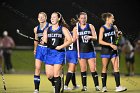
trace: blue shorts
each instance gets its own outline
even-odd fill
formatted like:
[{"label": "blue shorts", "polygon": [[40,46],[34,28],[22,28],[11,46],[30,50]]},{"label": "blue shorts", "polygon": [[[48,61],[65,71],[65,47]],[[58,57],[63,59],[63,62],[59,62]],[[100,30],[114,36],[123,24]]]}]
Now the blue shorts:
[{"label": "blue shorts", "polygon": [[70,63],[77,64],[78,62],[78,58],[77,51],[73,51],[69,50],[71,51],[66,51],[66,61]]},{"label": "blue shorts", "polygon": [[88,52],[86,53],[80,53],[80,58],[84,59],[95,58],[96,58],[96,52]]},{"label": "blue shorts", "polygon": [[110,58],[110,57],[113,58],[113,57],[117,57],[119,55],[113,54],[112,57],[110,56],[112,55],[108,54],[101,54],[101,58]]},{"label": "blue shorts", "polygon": [[46,57],[45,64],[53,65],[56,64],[63,64],[64,62],[65,54],[64,50],[63,52],[61,51],[62,52],[55,50],[57,49],[49,49],[48,53]]},{"label": "blue shorts", "polygon": [[45,59],[47,54],[48,49],[47,46],[38,45],[36,49],[35,59],[38,59],[43,62],[47,59]]}]

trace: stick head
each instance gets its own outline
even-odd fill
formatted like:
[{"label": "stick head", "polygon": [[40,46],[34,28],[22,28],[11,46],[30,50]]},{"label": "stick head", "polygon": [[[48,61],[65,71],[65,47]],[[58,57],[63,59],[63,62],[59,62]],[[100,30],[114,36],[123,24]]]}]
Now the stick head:
[{"label": "stick head", "polygon": [[19,33],[19,29],[15,30],[18,32],[16,33]]},{"label": "stick head", "polygon": [[116,25],[113,25],[114,28],[117,32],[118,30],[118,29]]}]

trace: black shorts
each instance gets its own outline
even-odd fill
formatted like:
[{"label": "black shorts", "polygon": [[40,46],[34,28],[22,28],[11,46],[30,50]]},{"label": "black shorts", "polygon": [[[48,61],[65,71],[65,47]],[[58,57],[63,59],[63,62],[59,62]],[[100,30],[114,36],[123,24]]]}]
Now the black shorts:
[{"label": "black shorts", "polygon": [[128,62],[132,64],[135,62],[134,55],[132,58],[127,58],[126,56],[125,60],[127,64]]},{"label": "black shorts", "polygon": [[108,46],[104,46],[103,48],[102,46],[101,53],[101,58],[110,58],[111,57],[112,58],[118,56],[118,51],[117,50],[113,50],[112,48]]}]

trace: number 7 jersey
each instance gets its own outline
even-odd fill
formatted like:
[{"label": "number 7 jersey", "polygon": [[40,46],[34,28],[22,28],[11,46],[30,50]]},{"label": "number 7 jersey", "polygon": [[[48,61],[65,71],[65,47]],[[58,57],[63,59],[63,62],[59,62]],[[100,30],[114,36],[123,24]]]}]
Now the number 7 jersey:
[{"label": "number 7 jersey", "polygon": [[92,34],[89,24],[86,24],[86,26],[83,30],[78,24],[78,28],[79,42],[79,46],[80,52],[86,52],[84,53],[89,52],[94,52],[94,47],[93,40],[89,39],[91,40],[86,39],[88,35],[89,36],[92,36]]},{"label": "number 7 jersey", "polygon": [[48,35],[48,40],[47,44],[48,42],[48,47],[51,48],[56,48],[58,46],[62,45],[64,42],[64,37],[62,29],[62,26],[59,26],[57,30],[52,30],[52,26],[51,25],[48,29],[47,33]]}]

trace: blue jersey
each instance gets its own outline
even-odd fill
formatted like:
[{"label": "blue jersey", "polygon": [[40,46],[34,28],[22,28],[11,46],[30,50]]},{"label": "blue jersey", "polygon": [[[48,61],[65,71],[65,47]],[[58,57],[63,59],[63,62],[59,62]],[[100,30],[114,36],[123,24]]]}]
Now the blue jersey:
[{"label": "blue jersey", "polygon": [[80,52],[94,52],[94,45],[92,40],[91,39],[89,40],[86,39],[86,36],[92,36],[92,34],[89,24],[86,24],[86,26],[83,30],[80,26],[81,25],[78,25],[78,29],[79,41],[79,46]]},{"label": "blue jersey", "polygon": [[[49,23],[46,23],[46,26],[42,29],[41,29],[39,24],[37,27],[37,32],[38,40],[41,41],[42,39],[44,30],[49,26]],[[40,42],[39,41],[39,43],[40,43]]]}]

